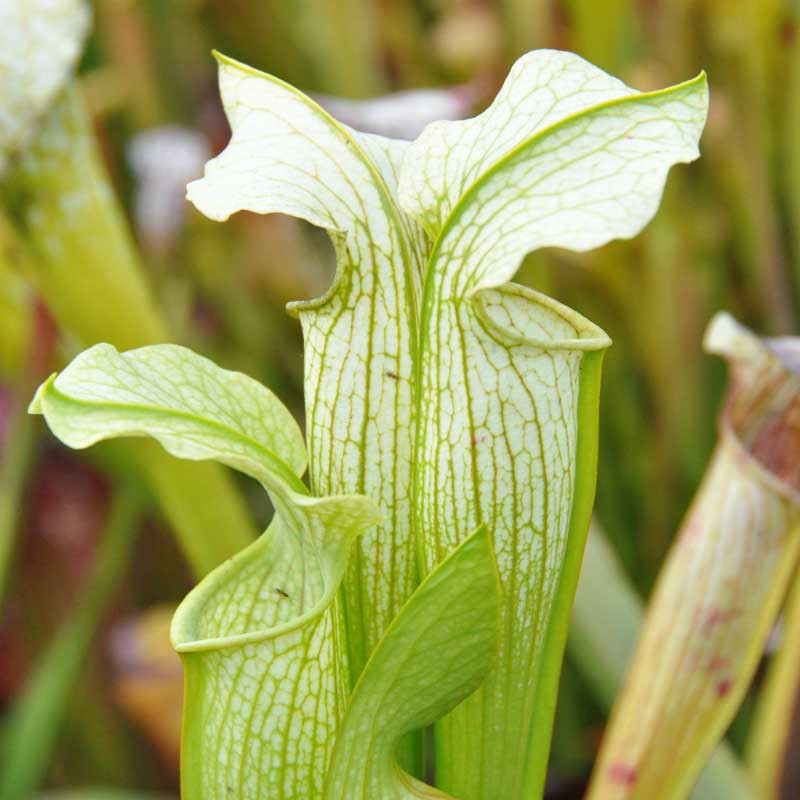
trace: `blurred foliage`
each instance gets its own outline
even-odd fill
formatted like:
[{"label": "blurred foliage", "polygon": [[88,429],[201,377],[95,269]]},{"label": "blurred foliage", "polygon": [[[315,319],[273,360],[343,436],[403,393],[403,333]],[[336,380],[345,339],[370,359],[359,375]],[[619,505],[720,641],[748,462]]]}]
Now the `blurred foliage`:
[{"label": "blurred foliage", "polygon": [[[178,340],[267,384],[302,417],[300,330],[282,311],[286,301],[318,295],[332,278],[332,250],[322,234],[290,219],[239,214],[225,225],[210,222],[179,201],[166,202],[156,230],[136,209],[143,175],[131,167],[135,137],[156,127],[180,125],[211,153],[221,149],[228,134],[217,96],[212,46],[310,91],[361,98],[397,89],[474,82],[488,102],[514,58],[527,49],[546,46],[573,50],[640,90],[671,84],[707,70],[713,102],[701,160],[672,174],[661,211],[642,236],[582,255],[550,250],[527,259],[519,279],[558,298],[603,326],[615,342],[606,359],[601,416],[601,445],[597,511],[629,575],[646,595],[711,451],[723,367],[701,353],[701,333],[714,310],[726,308],[755,330],[772,334],[796,331],[800,275],[800,4],[786,0],[250,0],[96,0],[94,32],[80,70],[106,168],[134,228],[152,286]],[[15,436],[19,405],[31,384],[30,354],[40,333],[35,292],[22,278],[25,255],[0,233],[0,443],[9,458],[19,439],[36,438],[26,475],[14,475],[20,531],[0,618],[0,704],[8,708],[42,658],[86,583],[108,501],[108,477],[103,464],[65,454],[38,429]],[[154,731],[122,698],[125,669],[112,657],[109,631],[121,615],[180,598],[190,585],[187,571],[156,513],[151,510],[115,600],[69,703],[46,785],[60,787],[103,784],[175,792],[178,779],[166,739]],[[596,749],[602,718],[576,670],[565,674],[553,759],[552,797],[577,797]],[[154,153],[168,192],[188,179],[178,168],[181,137]],[[267,520],[260,491],[242,484],[258,522]],[[57,350],[62,359],[74,353],[74,343],[62,332]]]}]

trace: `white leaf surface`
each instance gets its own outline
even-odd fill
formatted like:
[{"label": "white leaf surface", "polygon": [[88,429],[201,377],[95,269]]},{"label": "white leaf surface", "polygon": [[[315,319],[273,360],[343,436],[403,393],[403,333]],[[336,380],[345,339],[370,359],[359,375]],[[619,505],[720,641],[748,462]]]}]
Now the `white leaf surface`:
[{"label": "white leaf surface", "polygon": [[227,149],[207,166],[205,179],[189,186],[189,197],[207,215],[222,220],[238,209],[292,214],[329,230],[337,252],[338,274],[328,294],[294,306],[306,335],[306,394],[312,484],[317,493],[365,492],[390,513],[386,524],[363,539],[345,584],[344,611],[355,674],[415,583],[414,536],[425,573],[434,569],[482,523],[491,533],[504,592],[499,659],[484,687],[438,726],[436,784],[453,795],[485,799],[541,794],[552,708],[541,699],[553,696],[593,493],[600,363],[609,338],[580,315],[537,293],[508,283],[526,252],[546,245],[584,249],[638,232],[657,208],[670,165],[695,158],[708,104],[704,77],[660,92],[640,94],[570,54],[542,51],[521,58],[491,109],[471,121],[434,123],[412,145],[358,133],[335,121],[307,97],[279,80],[223,59],[220,88],[234,134]]},{"label": "white leaf surface", "polygon": [[398,209],[396,197],[399,164],[409,144],[355,131],[335,120],[309,97],[274,77],[220,56],[220,90],[233,135],[224,152],[207,164],[204,178],[189,185],[188,198],[206,215],[220,220],[239,210],[267,213],[280,212],[301,218],[328,230],[336,248],[338,269],[333,286],[319,299],[292,304],[290,310],[299,316],[304,331],[306,416],[312,488],[316,494],[365,493],[387,511],[386,521],[360,539],[345,584],[344,601],[349,627],[348,644],[356,677],[371,650],[416,584],[414,545],[410,529],[411,395],[417,303],[424,259],[424,239],[415,223]]},{"label": "white leaf surface", "polygon": [[[518,61],[491,107],[480,116],[468,121],[433,123],[412,146],[404,161],[399,190],[402,207],[419,219],[436,242],[431,259],[438,263],[437,271],[450,273],[443,280],[454,285],[447,291],[458,295],[487,286],[498,286],[511,279],[525,253],[550,245],[585,251],[617,238],[628,238],[639,232],[657,210],[669,168],[675,163],[693,161],[699,154],[697,143],[708,111],[705,75],[666,90],[644,94],[633,91],[575,55],[553,51],[536,51]],[[454,261],[450,270],[441,266]]]},{"label": "white leaf surface", "polygon": [[440,724],[437,742],[438,785],[455,796],[480,798],[536,796],[542,792],[552,713],[541,700],[556,691],[554,659],[560,660],[577,569],[572,566],[582,551],[594,489],[596,425],[601,352],[610,342],[600,329],[554,301],[509,283],[526,252],[550,245],[582,250],[637,233],[656,211],[670,166],[696,158],[707,105],[705,77],[651,94],[638,93],[572,54],[538,50],[519,59],[490,109],[470,121],[433,123],[409,149],[402,165],[399,190],[401,205],[419,221],[432,239],[422,290],[416,412],[415,528],[421,538],[426,570],[430,570],[482,523],[492,531],[504,594],[502,634],[497,664],[483,687]]},{"label": "white leaf surface", "polygon": [[360,496],[298,500],[292,509],[280,508],[272,524],[258,541],[210,574],[182,603],[173,620],[172,641],[184,661],[186,673],[186,705],[182,751],[182,793],[197,800],[217,800],[222,797],[286,800],[320,797],[348,687],[333,602],[339,588],[352,541],[378,519],[371,502]]},{"label": "white leaf surface", "polygon": [[311,497],[297,476],[305,467],[305,447],[297,424],[272,393],[245,375],[224,370],[185,348],[159,344],[120,354],[111,345],[97,345],[76,358],[66,369],[42,384],[30,409],[43,414],[54,433],[71,447],[83,447],[118,436],[152,436],[179,458],[219,460],[260,480],[277,508],[273,522],[261,538],[208,575],[183,602],[173,621],[172,640],[186,664],[187,715],[182,746],[182,791],[196,800],[226,797],[286,799],[319,796],[348,685],[332,603],[338,591],[352,540],[381,518],[372,500],[361,495]]},{"label": "white leaf surface", "polygon": [[306,457],[302,433],[291,414],[272,392],[244,374],[225,370],[187,349],[176,345],[154,345],[120,353],[110,344],[98,344],[80,354],[65,370],[52,376],[40,387],[29,410],[44,414],[53,432],[72,448],[84,448],[113,436],[153,436],[176,457],[195,460],[215,458],[260,480],[269,480],[273,471],[296,488],[303,488],[297,477],[305,471]]}]

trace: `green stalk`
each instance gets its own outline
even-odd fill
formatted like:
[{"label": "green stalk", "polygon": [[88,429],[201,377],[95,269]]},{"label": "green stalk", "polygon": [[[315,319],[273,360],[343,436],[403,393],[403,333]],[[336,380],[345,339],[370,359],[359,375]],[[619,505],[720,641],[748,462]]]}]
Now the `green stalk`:
[{"label": "green stalk", "polygon": [[[768,88],[770,84],[765,63],[770,40],[765,34],[762,38],[762,46],[744,48],[745,102],[749,111],[741,120],[744,133],[745,152],[743,161],[747,176],[747,193],[741,205],[750,212],[753,238],[752,272],[762,282],[765,299],[764,320],[780,333],[789,333],[795,330],[797,318],[791,292],[783,241],[780,232],[781,224],[774,192],[769,160],[772,151],[770,110]],[[755,20],[763,16],[759,3],[751,3]]]},{"label": "green stalk", "polygon": [[[60,95],[29,148],[23,154],[11,185],[20,191],[22,224],[32,256],[26,271],[61,326],[86,346],[104,340],[123,350],[169,340],[169,329],[153,298],[101,162],[88,115],[77,87],[71,85]],[[137,461],[162,504],[193,571],[199,578],[249,543],[255,533],[247,511],[228,476],[217,465],[176,463],[165,453],[148,444],[135,450]]]},{"label": "green stalk", "polygon": [[[19,276],[7,269],[6,254],[0,250],[0,374],[18,375],[25,357],[26,343],[30,340],[31,332],[30,292],[24,281]],[[0,234],[0,249],[3,244],[2,234]]]},{"label": "green stalk", "polygon": [[254,538],[251,519],[227,474],[218,466],[209,462],[182,461],[170,456],[158,445],[150,441],[124,442],[125,447],[134,453],[137,465],[143,470],[152,491],[179,538],[179,543],[186,558],[198,578],[203,577],[251,542]]},{"label": "green stalk", "polygon": [[3,450],[3,459],[0,465],[0,600],[2,598],[5,587],[19,519],[22,491],[30,464],[34,440],[33,429],[33,421],[27,411],[27,404],[16,402],[8,421],[9,429],[8,439]]},{"label": "green stalk", "polygon": [[[367,97],[385,91],[386,85],[381,70],[381,65],[375,21],[376,11],[375,5],[367,0],[313,0],[299,5],[307,7],[295,15],[294,20],[300,42],[305,44],[304,49],[314,64],[317,82],[321,90],[357,97]],[[312,47],[308,47],[308,42],[313,42]]]},{"label": "green stalk", "polygon": [[603,13],[598,13],[596,4],[591,0],[568,0],[567,11],[571,20],[572,49],[588,60],[609,71],[617,72],[626,67],[632,44],[638,37],[633,36],[635,29],[634,4],[631,0],[609,0],[604,4]]},{"label": "green stalk", "polygon": [[509,44],[510,55],[514,58],[531,49],[547,46],[550,41],[552,19],[549,0],[503,0],[502,6],[506,24],[507,37]]},{"label": "green stalk", "polygon": [[785,116],[783,146],[781,152],[784,180],[784,188],[788,201],[790,224],[789,228],[793,249],[794,273],[795,290],[800,289],[800,148],[796,145],[800,139],[800,37],[795,36],[789,50],[786,92],[783,107]]},{"label": "green stalk", "polygon": [[[569,654],[604,709],[609,710],[621,685],[633,652],[643,619],[643,605],[635,589],[625,573],[602,530],[594,523],[588,539],[574,606],[569,636]],[[730,747],[724,742],[719,745],[701,774],[691,795],[694,800],[755,800],[757,795]]]},{"label": "green stalk", "polygon": [[424,26],[417,9],[403,0],[386,0],[382,5],[380,35],[383,40],[387,56],[397,76],[396,84],[403,87],[423,86],[430,80],[429,55],[425,53],[425,35]]},{"label": "green stalk", "polygon": [[10,178],[10,188],[19,190],[22,222],[34,259],[30,276],[60,323],[84,342],[92,342],[110,339],[120,350],[165,341],[170,335],[145,279],[129,234],[101,163],[89,116],[77,85],[69,85],[59,96],[29,146],[21,156],[18,170]]},{"label": "green stalk", "polygon": [[34,424],[32,419],[27,413],[27,402],[22,402],[22,398],[15,396],[13,408],[8,420],[8,437],[2,453],[2,460],[0,464],[0,601],[2,600],[13,550],[22,502],[22,492],[29,469],[34,440]]},{"label": "green stalk", "polygon": [[795,576],[784,614],[784,637],[779,650],[770,664],[764,686],[758,697],[757,704],[747,743],[745,759],[752,780],[764,800],[781,797],[783,774],[787,768],[792,736],[795,731],[800,683],[800,580]]},{"label": "green stalk", "polygon": [[12,557],[27,476],[31,465],[35,434],[34,424],[27,412],[28,403],[37,386],[46,375],[52,363],[55,334],[52,322],[44,309],[29,301],[23,308],[30,321],[27,341],[21,355],[26,360],[12,395],[12,403],[7,423],[7,439],[0,458],[0,603],[3,595]]},{"label": "green stalk", "polygon": [[78,677],[93,636],[111,597],[125,569],[142,502],[140,490],[124,485],[116,492],[107,520],[105,533],[90,580],[71,615],[59,631],[11,712],[4,731],[3,768],[0,772],[0,800],[28,800],[46,773],[49,756],[58,735],[60,721],[70,697],[72,687]]},{"label": "green stalk", "polygon": [[736,6],[726,4],[712,5],[711,29],[736,30],[743,38],[728,38],[722,44],[727,47],[731,63],[729,70],[737,87],[738,101],[733,107],[734,119],[733,134],[719,145],[725,149],[715,169],[716,174],[727,182],[741,218],[735,232],[740,238],[739,245],[752,287],[758,298],[763,318],[777,333],[789,333],[795,329],[797,317],[791,292],[780,219],[771,171],[770,158],[774,148],[771,108],[773,104],[771,71],[773,66],[775,32],[783,15],[782,4],[773,0],[749,0]]},{"label": "green stalk", "polygon": [[661,4],[656,11],[658,31],[658,41],[668,43],[661,56],[670,67],[681,72],[686,70],[692,62],[691,52],[692,32],[692,10],[693,0],[672,0],[672,2]]}]

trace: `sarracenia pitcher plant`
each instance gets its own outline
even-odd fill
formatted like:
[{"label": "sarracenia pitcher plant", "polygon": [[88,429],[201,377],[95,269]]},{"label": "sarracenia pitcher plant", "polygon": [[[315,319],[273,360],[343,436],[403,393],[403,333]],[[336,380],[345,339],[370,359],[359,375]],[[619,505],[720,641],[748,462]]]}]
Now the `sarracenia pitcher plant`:
[{"label": "sarracenia pitcher plant", "polygon": [[[600,365],[609,338],[599,328],[556,301],[510,282],[524,254],[547,245],[583,250],[636,234],[655,213],[670,166],[695,159],[708,105],[705,76],[662,91],[639,93],[572,54],[538,50],[519,59],[492,105],[473,120],[433,123],[413,142],[392,140],[346,128],[293,86],[220,56],[221,95],[233,130],[231,142],[189,189],[189,198],[204,214],[221,221],[238,210],[291,214],[329,231],[339,268],[326,295],[290,305],[305,334],[306,438],[270,391],[179,347],[162,345],[121,353],[106,345],[90,349],[41,388],[33,404],[64,442],[78,448],[115,435],[150,435],[180,458],[219,460],[260,480],[276,505],[275,518],[262,538],[202,581],[176,613],[172,640],[184,659],[187,678],[182,777],[187,799],[460,797],[466,800],[541,796],[566,630],[594,494]],[[435,724],[435,789],[422,783],[421,727]]]},{"label": "sarracenia pitcher plant", "polygon": [[751,681],[795,566],[800,540],[800,338],[759,339],[725,313],[715,316],[706,333],[706,350],[723,356],[730,362],[731,384],[720,419],[718,445],[655,589],[628,676],[617,700],[588,796],[592,800],[648,799],[655,797],[671,800],[686,797],[703,765],[734,716]]}]

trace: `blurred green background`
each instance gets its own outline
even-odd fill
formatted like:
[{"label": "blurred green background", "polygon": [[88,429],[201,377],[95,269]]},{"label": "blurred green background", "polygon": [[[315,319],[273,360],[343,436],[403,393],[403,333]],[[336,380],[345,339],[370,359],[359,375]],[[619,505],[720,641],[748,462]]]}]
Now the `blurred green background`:
[{"label": "blurred green background", "polygon": [[[323,234],[291,219],[240,214],[224,225],[208,221],[183,202],[181,187],[228,138],[217,92],[212,47],[274,74],[307,91],[360,99],[411,88],[461,86],[478,111],[492,98],[514,59],[531,48],[571,49],[640,90],[659,88],[708,71],[712,104],[699,162],[672,171],[659,215],[638,238],[583,255],[551,250],[528,257],[518,279],[555,297],[602,325],[615,342],[605,361],[597,514],[641,594],[647,594],[711,450],[724,374],[721,364],[701,353],[702,331],[714,311],[725,307],[756,331],[777,335],[797,331],[800,274],[800,3],[781,0],[362,0],[96,0],[94,29],[81,66],[82,81],[106,168],[136,236],[149,281],[180,342],[264,382],[302,417],[300,327],[282,310],[287,301],[319,295],[333,275],[332,250]],[[85,587],[109,505],[109,483],[102,463],[61,449],[37,421],[26,437],[16,436],[15,402],[31,385],[31,364],[56,365],[71,349],[69,331],[59,330],[31,284],[5,262],[0,265],[0,443],[24,468],[3,479],[20,506],[12,565],[0,615],[0,705],[7,710]],[[181,670],[164,646],[166,617],[152,608],[179,601],[193,581],[156,507],[148,504],[133,549],[69,703],[49,767],[47,785],[54,787],[104,784],[177,792],[175,725]],[[598,744],[603,718],[577,673],[567,666],[562,683],[549,797],[578,797]],[[256,488],[240,485],[261,523],[270,513]]]}]

